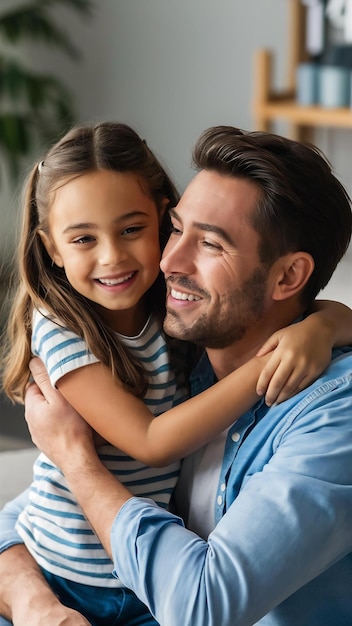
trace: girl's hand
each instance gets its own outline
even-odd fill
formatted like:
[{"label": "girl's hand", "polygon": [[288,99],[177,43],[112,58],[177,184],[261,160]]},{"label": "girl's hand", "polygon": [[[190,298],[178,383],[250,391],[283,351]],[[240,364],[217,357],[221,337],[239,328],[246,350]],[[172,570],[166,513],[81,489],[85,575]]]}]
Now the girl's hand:
[{"label": "girl's hand", "polygon": [[332,341],[330,328],[312,315],[300,322],[275,332],[265,343],[258,352],[257,357],[272,352],[271,356],[263,368],[258,380],[257,387],[258,395],[265,395],[265,402],[269,406],[275,403],[279,403],[289,398],[305,388],[315,380],[326,368],[329,364],[331,359]]}]

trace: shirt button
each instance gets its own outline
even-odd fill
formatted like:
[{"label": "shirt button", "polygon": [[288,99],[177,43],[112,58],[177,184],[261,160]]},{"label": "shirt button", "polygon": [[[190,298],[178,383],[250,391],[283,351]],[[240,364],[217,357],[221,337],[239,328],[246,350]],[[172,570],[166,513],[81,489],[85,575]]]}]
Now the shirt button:
[{"label": "shirt button", "polygon": [[226,487],[225,483],[222,483],[220,487],[220,489],[223,493],[226,489]]},{"label": "shirt button", "polygon": [[220,505],[223,503],[223,499],[221,495],[220,494],[217,498],[217,504]]},{"label": "shirt button", "polygon": [[232,441],[234,442],[238,442],[240,438],[240,434],[238,432],[234,432],[231,436]]}]

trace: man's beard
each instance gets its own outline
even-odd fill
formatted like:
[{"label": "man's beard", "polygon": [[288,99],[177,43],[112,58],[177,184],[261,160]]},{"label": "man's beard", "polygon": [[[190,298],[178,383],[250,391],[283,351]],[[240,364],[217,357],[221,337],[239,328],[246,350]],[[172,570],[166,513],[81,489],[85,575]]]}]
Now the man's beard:
[{"label": "man's beard", "polygon": [[[248,328],[261,317],[263,313],[268,272],[261,268],[257,268],[246,282],[239,288],[223,297],[217,307],[213,307],[210,312],[205,311],[190,324],[182,320],[182,311],[167,310],[164,326],[165,331],[171,336],[194,343],[204,348],[223,349],[242,339]],[[169,282],[175,289],[181,290],[182,286],[202,295],[203,299],[211,302],[210,295],[204,290],[198,288],[185,277]]]}]

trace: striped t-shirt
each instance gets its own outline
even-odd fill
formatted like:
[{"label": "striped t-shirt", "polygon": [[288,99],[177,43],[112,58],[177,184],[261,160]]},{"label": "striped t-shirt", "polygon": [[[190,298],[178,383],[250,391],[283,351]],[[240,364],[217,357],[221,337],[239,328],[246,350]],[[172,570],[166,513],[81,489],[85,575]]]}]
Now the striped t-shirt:
[{"label": "striped t-shirt", "polygon": [[[84,584],[107,587],[122,586],[112,574],[113,565],[72,494],[68,489],[62,473],[44,454],[40,454],[34,465],[34,477],[30,492],[30,502],[18,519],[17,529],[28,549],[41,567],[54,574]],[[158,415],[187,398],[185,390],[178,389],[175,377],[170,369],[167,349],[164,338],[155,320],[151,317],[139,335],[135,337],[118,336],[121,340],[142,363],[148,374],[149,384],[144,401],[154,415]],[[37,311],[33,320],[32,350],[45,364],[53,386],[65,374],[78,368],[99,361],[88,349],[84,341],[69,330],[60,326]],[[109,444],[105,444],[98,449],[99,456],[105,466],[123,482],[134,495],[153,498],[161,507],[167,507],[178,476],[179,468],[178,462],[162,468],[149,468]]]}]

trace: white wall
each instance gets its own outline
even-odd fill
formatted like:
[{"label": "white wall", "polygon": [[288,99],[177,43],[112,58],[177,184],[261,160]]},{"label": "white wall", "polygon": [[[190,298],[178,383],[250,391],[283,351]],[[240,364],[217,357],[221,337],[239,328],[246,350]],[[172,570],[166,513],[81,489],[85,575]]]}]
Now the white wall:
[{"label": "white wall", "polygon": [[[190,165],[191,148],[199,133],[208,126],[219,123],[227,123],[246,128],[251,127],[250,101],[253,81],[252,76],[253,52],[257,46],[270,46],[278,50],[283,47],[286,33],[286,0],[155,0],[96,0],[95,20],[91,23],[71,26],[77,40],[84,50],[85,62],[81,67],[64,63],[58,68],[77,92],[77,102],[82,120],[120,119],[136,127],[168,162],[181,188],[187,184],[191,176]],[[283,66],[283,59],[279,59],[279,68]]]},{"label": "white wall", "polygon": [[[48,56],[47,51],[35,55],[36,62],[42,66],[52,67],[68,81],[75,93],[80,121],[93,121],[111,119],[127,122],[140,132],[164,162],[182,190],[191,178],[190,158],[192,145],[202,130],[213,124],[230,124],[249,129],[253,128],[250,103],[253,89],[253,53],[256,48],[265,46],[277,51],[275,81],[278,85],[284,81],[288,24],[287,5],[289,0],[97,0],[94,19],[88,22],[79,20],[71,13],[63,11],[61,17],[84,53],[84,63],[76,65],[59,55]],[[336,170],[343,183],[352,189],[352,177],[349,166],[349,152],[352,138],[351,131],[321,131],[317,136],[322,148],[327,150],[330,160],[336,164]],[[351,252],[340,267],[325,294],[352,305],[351,273],[352,257]],[[9,220],[0,220],[0,242],[7,236]],[[2,206],[0,212],[9,214],[8,210]],[[7,231],[1,230],[2,224],[6,224]]]}]

